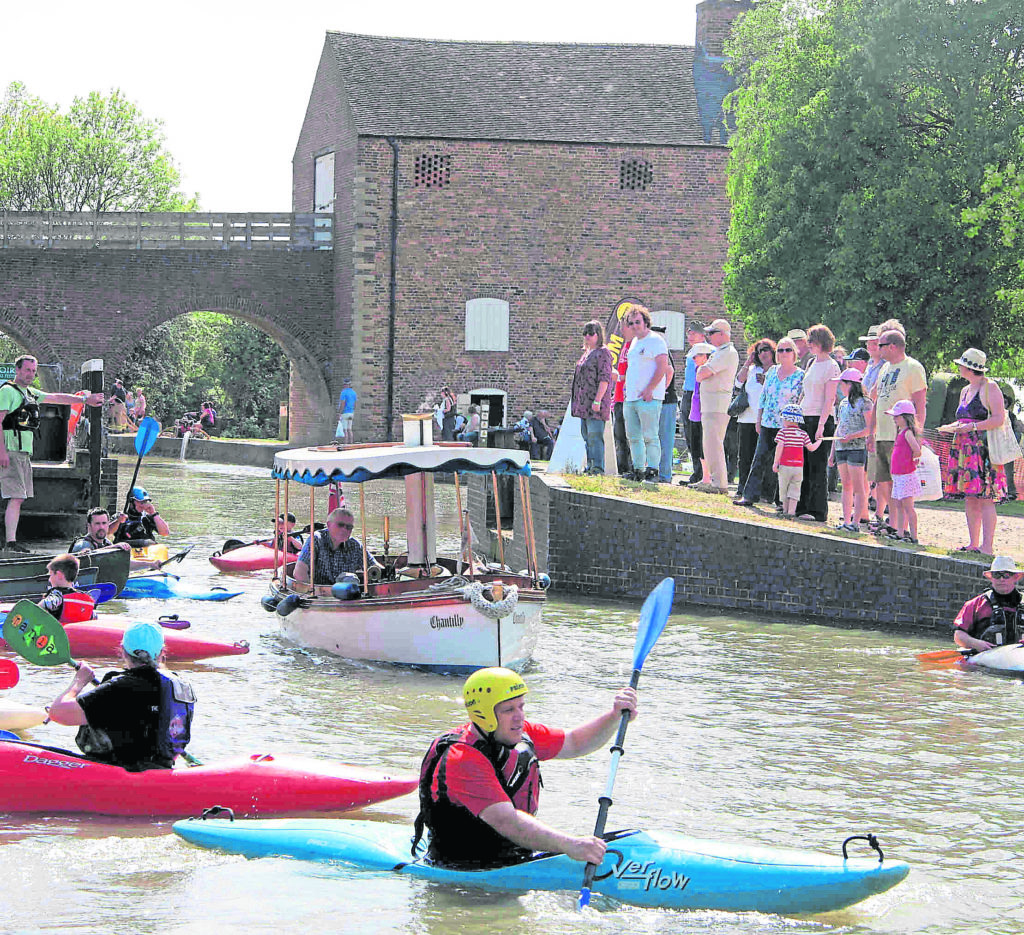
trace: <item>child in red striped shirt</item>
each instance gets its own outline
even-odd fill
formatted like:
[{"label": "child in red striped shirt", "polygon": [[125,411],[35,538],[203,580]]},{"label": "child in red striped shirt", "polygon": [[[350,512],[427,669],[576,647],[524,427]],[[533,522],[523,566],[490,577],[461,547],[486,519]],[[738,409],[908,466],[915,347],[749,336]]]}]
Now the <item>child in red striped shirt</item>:
[{"label": "child in red striped shirt", "polygon": [[776,436],[776,448],[773,469],[778,475],[779,497],[784,507],[784,516],[795,517],[803,477],[804,449],[815,451],[822,442],[823,438],[813,442],[801,426],[803,419],[802,412],[798,407],[788,406],[779,413],[783,423],[783,427]]}]

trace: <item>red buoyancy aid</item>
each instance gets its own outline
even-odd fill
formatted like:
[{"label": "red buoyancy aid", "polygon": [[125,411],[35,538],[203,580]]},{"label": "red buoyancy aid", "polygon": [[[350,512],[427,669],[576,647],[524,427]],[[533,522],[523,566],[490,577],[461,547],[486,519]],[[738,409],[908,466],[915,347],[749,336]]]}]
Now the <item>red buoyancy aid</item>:
[{"label": "red buoyancy aid", "polygon": [[[470,746],[482,753],[493,768],[501,786],[517,810],[536,814],[542,782],[539,761],[532,741],[527,734],[515,747],[508,747],[489,738],[482,738],[471,723],[458,730],[440,736],[432,744],[422,762],[419,786],[420,812],[416,819],[413,854],[426,826],[430,831],[428,857],[435,862],[449,866],[469,866],[477,868],[505,865],[527,859],[532,852],[513,843],[467,809],[449,798],[447,788],[447,753],[456,743]],[[434,792],[436,775],[436,799]]]}]

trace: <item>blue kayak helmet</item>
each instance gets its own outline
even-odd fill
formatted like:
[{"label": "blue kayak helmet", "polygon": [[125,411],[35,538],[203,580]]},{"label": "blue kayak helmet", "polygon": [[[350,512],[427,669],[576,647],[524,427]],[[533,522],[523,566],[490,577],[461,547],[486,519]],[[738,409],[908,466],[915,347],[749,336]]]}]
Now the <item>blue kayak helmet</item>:
[{"label": "blue kayak helmet", "polygon": [[142,502],[152,500],[145,488],[138,486],[134,486],[131,490],[131,495],[132,499]]},{"label": "blue kayak helmet", "polygon": [[503,667],[491,667],[478,670],[469,676],[463,687],[463,699],[471,720],[475,724],[486,734],[492,733],[497,729],[498,723],[494,710],[498,703],[524,695],[529,691],[518,673]]}]

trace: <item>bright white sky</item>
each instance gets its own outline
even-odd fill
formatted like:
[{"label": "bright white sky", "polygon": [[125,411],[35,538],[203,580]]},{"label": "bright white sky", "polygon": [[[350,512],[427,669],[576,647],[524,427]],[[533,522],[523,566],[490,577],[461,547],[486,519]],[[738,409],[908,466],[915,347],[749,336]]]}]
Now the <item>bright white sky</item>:
[{"label": "bright white sky", "polygon": [[0,32],[0,91],[14,79],[24,83],[30,93],[66,108],[75,96],[119,87],[150,118],[163,120],[168,149],[181,171],[184,192],[199,193],[201,208],[210,211],[289,211],[291,206],[291,159],[327,30],[419,38],[572,42],[624,42],[693,45],[696,0],[632,6],[561,0],[514,0],[500,4],[483,0],[359,0],[319,3],[301,0],[273,4],[232,0],[180,0],[167,4],[116,1],[49,0],[5,4]]}]

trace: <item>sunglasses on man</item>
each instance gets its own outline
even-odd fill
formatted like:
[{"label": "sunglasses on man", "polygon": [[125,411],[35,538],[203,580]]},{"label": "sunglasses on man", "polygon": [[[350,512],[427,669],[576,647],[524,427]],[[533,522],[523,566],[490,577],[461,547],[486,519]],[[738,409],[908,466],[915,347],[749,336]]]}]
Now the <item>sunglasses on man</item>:
[{"label": "sunglasses on man", "polygon": [[990,576],[994,579],[1004,580],[1014,578],[1018,573],[1007,571],[997,571],[993,572],[990,572]]}]

